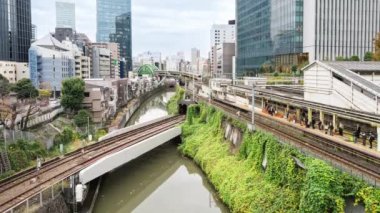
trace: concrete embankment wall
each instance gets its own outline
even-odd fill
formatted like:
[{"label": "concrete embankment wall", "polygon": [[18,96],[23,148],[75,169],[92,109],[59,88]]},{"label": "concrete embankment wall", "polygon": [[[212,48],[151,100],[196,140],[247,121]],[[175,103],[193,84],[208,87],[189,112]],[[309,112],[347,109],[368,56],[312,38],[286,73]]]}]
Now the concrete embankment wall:
[{"label": "concrete embankment wall", "polygon": [[156,94],[162,91],[167,87],[164,86],[159,86],[159,87],[142,95],[141,96],[131,100],[118,114],[115,119],[112,123],[110,127],[108,128],[108,132],[112,132],[118,129],[120,129],[124,128],[130,119],[144,101]]}]

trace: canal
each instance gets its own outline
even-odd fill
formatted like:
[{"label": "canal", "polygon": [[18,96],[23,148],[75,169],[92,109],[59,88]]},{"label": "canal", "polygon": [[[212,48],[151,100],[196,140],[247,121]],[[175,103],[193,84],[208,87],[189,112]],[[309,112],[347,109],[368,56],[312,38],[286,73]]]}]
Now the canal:
[{"label": "canal", "polygon": [[[182,156],[178,151],[176,143],[168,143],[148,153],[143,156],[104,176],[94,210],[95,213],[118,212],[190,212],[229,212],[228,208],[223,205],[218,199],[216,193],[200,169],[190,160]],[[163,92],[147,100],[134,115],[131,119],[128,125],[132,125],[148,121],[168,115],[166,108],[166,104],[175,92]]]}]

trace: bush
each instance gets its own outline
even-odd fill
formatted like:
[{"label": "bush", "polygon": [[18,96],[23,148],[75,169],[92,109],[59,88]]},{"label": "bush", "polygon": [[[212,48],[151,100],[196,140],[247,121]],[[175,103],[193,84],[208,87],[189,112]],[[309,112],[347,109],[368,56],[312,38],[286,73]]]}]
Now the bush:
[{"label": "bush", "polygon": [[28,159],[26,152],[21,150],[15,150],[9,152],[9,157],[12,169],[12,170],[17,171],[19,171],[26,168],[30,165],[30,161]]},{"label": "bush", "polygon": [[97,130],[95,134],[95,138],[94,138],[97,142],[99,139],[100,138],[104,136],[107,135],[107,131],[103,129],[98,129],[100,130]]},{"label": "bush", "polygon": [[185,90],[178,86],[177,85],[175,95],[171,98],[167,104],[167,107],[169,114],[177,114],[178,112],[178,105],[184,98],[185,94]]},{"label": "bush", "polygon": [[78,114],[74,116],[74,123],[79,127],[83,127],[87,125],[89,121],[90,123],[92,122],[91,115],[87,110],[81,110],[77,113]]},{"label": "bush", "polygon": [[[344,198],[356,197],[356,201],[364,203],[367,212],[380,212],[380,190],[370,187],[365,183],[335,169],[323,161],[306,156],[290,146],[280,144],[274,136],[263,132],[257,132],[253,134],[249,132],[245,132],[239,154],[235,155],[230,153],[230,144],[224,138],[222,122],[226,120],[235,126],[241,126],[237,122],[227,118],[219,111],[199,104],[200,113],[194,105],[188,109],[188,119],[182,127],[182,135],[183,143],[179,146],[182,153],[192,158],[201,167],[217,190],[224,203],[234,212],[343,212],[345,204]],[[296,163],[294,157],[303,162],[307,169],[300,168]],[[263,170],[262,163],[265,155],[267,160],[267,167]]]},{"label": "bush", "polygon": [[66,145],[74,141],[75,137],[74,131],[71,128],[65,127],[62,133],[59,134],[55,136],[54,140],[54,144],[59,146],[61,144]]}]

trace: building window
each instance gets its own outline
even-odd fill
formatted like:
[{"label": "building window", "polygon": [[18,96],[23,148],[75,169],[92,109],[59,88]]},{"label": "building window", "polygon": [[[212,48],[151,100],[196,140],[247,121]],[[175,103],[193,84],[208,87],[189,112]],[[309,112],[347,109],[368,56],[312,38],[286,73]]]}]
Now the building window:
[{"label": "building window", "polygon": [[84,95],[86,97],[90,97],[90,93],[89,92],[85,92]]}]

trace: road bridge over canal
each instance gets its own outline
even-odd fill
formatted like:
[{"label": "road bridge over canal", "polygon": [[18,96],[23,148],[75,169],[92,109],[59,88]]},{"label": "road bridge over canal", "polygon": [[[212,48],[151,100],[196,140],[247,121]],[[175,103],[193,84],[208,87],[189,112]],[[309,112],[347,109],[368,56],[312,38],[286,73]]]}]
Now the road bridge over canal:
[{"label": "road bridge over canal", "polygon": [[185,120],[185,116],[174,116],[172,117],[167,117],[131,127],[114,132],[102,138],[100,142],[88,146],[83,149],[68,154],[61,158],[57,158],[44,164],[38,173],[35,168],[27,170],[0,182],[0,212],[21,212],[28,211],[30,208],[42,206],[46,201],[46,199],[53,199],[55,195],[55,188],[63,188],[63,181],[75,176],[79,175],[79,183],[85,184],[132,160],[157,147],[181,135],[181,128],[178,126]]}]

